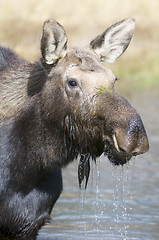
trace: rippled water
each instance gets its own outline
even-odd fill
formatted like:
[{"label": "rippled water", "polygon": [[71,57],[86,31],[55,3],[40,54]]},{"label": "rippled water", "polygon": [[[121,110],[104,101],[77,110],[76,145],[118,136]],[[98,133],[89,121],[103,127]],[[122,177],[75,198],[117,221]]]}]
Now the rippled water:
[{"label": "rippled water", "polygon": [[65,240],[80,239],[92,240],[96,239],[103,240],[142,240],[159,240],[159,111],[159,93],[151,94],[137,97],[131,101],[141,115],[148,133],[150,145],[150,149],[148,153],[137,157],[127,165],[123,167],[113,167],[106,157],[102,156],[98,161],[97,166],[92,162],[90,179],[88,185],[87,190],[79,190],[78,186],[77,169],[77,162],[70,164],[67,168],[63,170],[64,190],[61,196],[56,204],[52,213],[52,219],[51,223],[43,228],[40,232],[38,240]]}]

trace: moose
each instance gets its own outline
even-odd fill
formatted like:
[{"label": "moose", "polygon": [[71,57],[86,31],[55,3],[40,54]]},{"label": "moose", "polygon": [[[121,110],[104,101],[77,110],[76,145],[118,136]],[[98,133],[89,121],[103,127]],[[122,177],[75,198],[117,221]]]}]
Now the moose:
[{"label": "moose", "polygon": [[19,57],[11,49],[0,47],[0,174],[0,239],[7,240],[35,240],[38,234],[39,229],[49,221],[52,209],[62,190],[62,180],[61,169],[78,157],[82,156],[82,162],[85,167],[80,168],[80,172],[83,176],[80,181],[89,174],[81,172],[87,168],[87,159],[97,159],[103,152],[114,165],[123,165],[134,156],[145,153],[149,147],[147,135],[141,119],[137,112],[126,99],[115,92],[114,87],[117,77],[111,70],[104,66],[102,62],[114,62],[127,48],[131,40],[135,26],[135,19],[127,18],[113,25],[98,36],[85,48],[67,46],[67,36],[63,27],[56,20],[49,19],[44,22],[41,38],[41,57],[37,62],[31,63]]}]

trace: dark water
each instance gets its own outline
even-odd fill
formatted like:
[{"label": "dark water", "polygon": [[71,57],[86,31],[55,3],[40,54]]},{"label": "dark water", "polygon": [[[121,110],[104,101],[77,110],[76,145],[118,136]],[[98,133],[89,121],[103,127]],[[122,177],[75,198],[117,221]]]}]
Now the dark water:
[{"label": "dark water", "polygon": [[92,170],[88,185],[87,190],[79,190],[77,176],[77,163],[70,164],[67,168],[63,170],[64,190],[60,198],[56,204],[52,213],[52,222],[41,230],[39,236],[38,240],[55,240],[70,240],[74,239],[78,240],[92,240],[96,239],[103,240],[115,240],[119,239],[124,240],[155,240],[159,239],[159,93],[155,92],[150,94],[145,94],[131,99],[131,102],[140,113],[148,133],[150,145],[150,149],[148,153],[137,157],[124,167],[113,167],[105,156],[101,156],[96,166],[92,161]]}]

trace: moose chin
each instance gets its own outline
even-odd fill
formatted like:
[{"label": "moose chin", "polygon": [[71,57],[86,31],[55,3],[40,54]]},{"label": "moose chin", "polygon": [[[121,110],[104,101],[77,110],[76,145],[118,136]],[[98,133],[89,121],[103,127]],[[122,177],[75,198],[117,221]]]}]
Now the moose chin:
[{"label": "moose chin", "polygon": [[35,240],[39,230],[44,224],[48,222],[51,211],[62,190],[62,182],[61,169],[79,156],[81,156],[79,167],[79,183],[81,183],[84,177],[89,175],[89,159],[97,159],[103,152],[114,165],[123,165],[134,156],[145,153],[149,148],[147,136],[140,116],[125,98],[115,93],[114,88],[117,77],[111,70],[104,66],[102,62],[114,62],[127,48],[134,32],[135,22],[133,18],[127,18],[113,25],[98,36],[85,48],[67,47],[67,36],[63,27],[51,18],[45,21],[42,29],[41,42],[41,59],[34,63],[30,63],[16,55],[12,50],[0,46],[0,155],[0,239],[29,240]]}]

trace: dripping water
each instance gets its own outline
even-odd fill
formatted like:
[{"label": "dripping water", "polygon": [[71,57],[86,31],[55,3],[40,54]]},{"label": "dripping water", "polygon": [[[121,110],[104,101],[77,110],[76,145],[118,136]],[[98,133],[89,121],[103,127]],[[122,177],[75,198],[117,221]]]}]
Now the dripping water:
[{"label": "dripping water", "polygon": [[[125,240],[129,239],[129,231],[131,223],[131,219],[133,200],[133,181],[134,175],[135,159],[133,159],[133,166],[128,163],[123,166],[112,166],[111,164],[112,172],[113,192],[111,199],[107,199],[107,196],[102,195],[102,191],[101,182],[105,176],[101,175],[102,170],[100,164],[100,158],[96,163],[93,161],[90,162],[91,166],[91,170],[88,189],[85,189],[85,183],[83,182],[79,191],[79,198],[77,216],[80,212],[80,216],[83,222],[85,239],[87,239],[88,230],[91,229],[91,232],[95,232],[96,236],[101,236],[101,240],[105,239],[103,236],[105,232],[104,226],[109,224],[109,232],[111,232],[111,237],[113,240],[113,237],[117,239]],[[90,216],[90,210],[92,213],[92,219],[88,218],[89,213]],[[88,215],[86,211],[89,211]],[[89,204],[89,209],[87,208]]]},{"label": "dripping water", "polygon": [[113,200],[113,226],[110,226],[110,230],[112,230],[112,236],[117,235],[123,240],[127,240],[128,238],[128,234],[131,222],[132,207],[133,195],[133,180],[134,176],[135,158],[133,158],[133,167],[131,172],[130,170],[130,166],[131,168],[129,161],[125,166],[121,166],[119,167],[113,166],[112,171],[113,183],[114,187]]},{"label": "dripping water", "polygon": [[[90,162],[91,166],[91,170],[89,182],[89,186],[88,188],[84,187],[86,186],[84,181],[80,184],[79,193],[78,208],[77,215],[80,213],[81,218],[83,222],[85,239],[87,239],[88,238],[87,233],[88,235],[88,231],[95,232],[97,235],[101,228],[101,220],[100,222],[101,214],[99,202],[100,196],[100,163],[96,163],[96,161],[92,161]],[[90,211],[92,216],[90,219]]]}]

